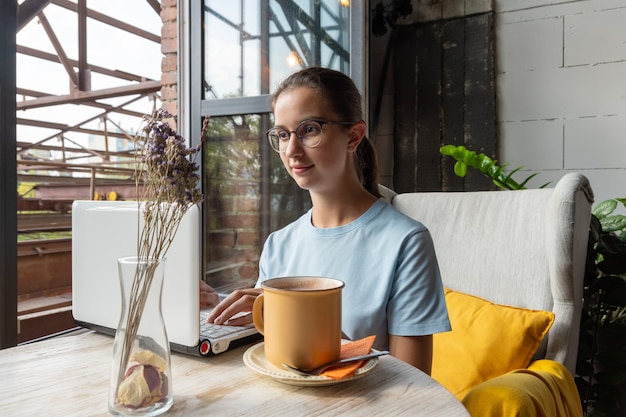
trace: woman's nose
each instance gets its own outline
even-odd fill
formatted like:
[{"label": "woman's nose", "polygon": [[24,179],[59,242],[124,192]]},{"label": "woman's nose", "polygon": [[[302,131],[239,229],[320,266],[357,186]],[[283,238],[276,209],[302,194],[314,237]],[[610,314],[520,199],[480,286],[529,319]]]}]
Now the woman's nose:
[{"label": "woman's nose", "polygon": [[284,152],[286,156],[291,157],[301,154],[303,146],[302,143],[294,131],[289,132],[289,140],[286,145]]}]

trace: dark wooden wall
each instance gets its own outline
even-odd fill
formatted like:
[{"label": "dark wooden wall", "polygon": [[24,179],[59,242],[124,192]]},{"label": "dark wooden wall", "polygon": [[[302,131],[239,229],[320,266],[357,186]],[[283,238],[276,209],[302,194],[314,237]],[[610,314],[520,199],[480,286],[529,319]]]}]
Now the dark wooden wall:
[{"label": "dark wooden wall", "polygon": [[492,158],[496,157],[496,127],[493,12],[461,18],[396,27],[396,38],[393,48],[393,73],[395,97],[394,162],[394,188],[395,192],[481,190],[494,189],[493,184],[480,173],[469,169],[466,178],[455,177],[453,170],[454,159],[440,155],[439,149],[444,144],[462,145],[477,152],[483,152]]}]

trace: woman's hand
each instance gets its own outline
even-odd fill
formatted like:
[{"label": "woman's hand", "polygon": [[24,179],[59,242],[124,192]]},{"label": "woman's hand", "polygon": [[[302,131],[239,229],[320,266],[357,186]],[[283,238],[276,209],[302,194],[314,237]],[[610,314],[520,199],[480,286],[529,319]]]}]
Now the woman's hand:
[{"label": "woman's hand", "polygon": [[232,292],[228,297],[223,300],[212,310],[207,319],[208,323],[235,325],[243,325],[252,323],[252,315],[248,314],[232,318],[237,313],[252,311],[253,304],[257,296],[263,292],[262,288],[250,288],[246,289],[238,289]]},{"label": "woman's hand", "polygon": [[206,309],[210,307],[216,306],[219,302],[219,296],[212,287],[211,287],[202,280],[200,280],[200,290],[199,294],[200,308],[201,310]]}]

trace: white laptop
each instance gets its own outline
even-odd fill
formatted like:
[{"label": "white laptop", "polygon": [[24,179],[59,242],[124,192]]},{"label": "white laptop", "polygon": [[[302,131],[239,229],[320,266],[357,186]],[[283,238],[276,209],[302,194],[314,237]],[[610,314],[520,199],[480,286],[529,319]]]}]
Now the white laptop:
[{"label": "white laptop", "polygon": [[[138,225],[138,204],[134,201],[90,201],[76,200],[72,206],[72,306],[74,319],[78,325],[114,336],[120,316],[121,300],[117,262],[120,257],[135,256]],[[200,209],[194,205],[185,215],[181,222],[175,238],[166,255],[166,265],[162,299],[162,309],[170,346],[173,351],[203,356],[221,353],[232,347],[247,344],[262,338],[254,326],[219,326],[205,323],[208,311],[199,311],[199,280],[201,276],[201,232]]]}]

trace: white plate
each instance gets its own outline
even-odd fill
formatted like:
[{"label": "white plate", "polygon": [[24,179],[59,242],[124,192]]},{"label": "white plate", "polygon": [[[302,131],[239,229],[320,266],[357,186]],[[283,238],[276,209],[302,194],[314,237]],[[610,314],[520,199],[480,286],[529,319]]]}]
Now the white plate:
[{"label": "white plate", "polygon": [[354,374],[348,377],[337,380],[324,376],[304,376],[298,375],[285,369],[278,368],[266,359],[264,351],[264,343],[262,342],[248,348],[243,356],[243,361],[247,367],[259,373],[270,377],[282,383],[299,386],[319,386],[332,385],[357,379],[363,376],[377,365],[378,361],[378,356],[367,361],[365,365],[357,369]]}]

